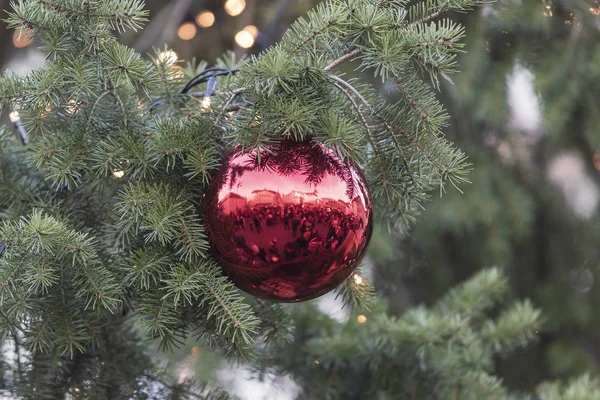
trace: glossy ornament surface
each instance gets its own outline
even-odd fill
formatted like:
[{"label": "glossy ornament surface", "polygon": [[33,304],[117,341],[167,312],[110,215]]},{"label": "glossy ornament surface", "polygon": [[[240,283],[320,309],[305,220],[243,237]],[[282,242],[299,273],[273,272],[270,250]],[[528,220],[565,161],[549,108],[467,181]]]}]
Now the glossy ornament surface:
[{"label": "glossy ornament surface", "polygon": [[372,234],[372,204],[370,194],[364,177],[354,164],[341,161],[334,153],[318,143],[285,141],[259,153],[234,153],[226,156],[220,169],[203,197],[203,216],[213,254],[235,285],[248,293],[261,298],[284,302],[304,301],[325,294],[346,279],[358,265],[366,250]]}]

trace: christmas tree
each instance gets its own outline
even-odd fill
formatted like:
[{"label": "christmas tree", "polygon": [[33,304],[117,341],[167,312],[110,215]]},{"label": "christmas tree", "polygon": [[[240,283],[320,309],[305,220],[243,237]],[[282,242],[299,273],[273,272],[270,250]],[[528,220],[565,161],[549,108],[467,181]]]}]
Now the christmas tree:
[{"label": "christmas tree", "polygon": [[[498,268],[483,270],[442,296],[448,286],[473,273],[439,263],[436,267],[457,272],[458,280],[437,278],[427,306],[416,306],[399,316],[385,299],[373,300],[367,277],[358,270],[338,288],[338,293],[353,310],[353,318],[339,322],[318,312],[313,302],[286,307],[245,295],[227,279],[211,252],[202,211],[203,197],[228,151],[267,152],[284,141],[307,142],[329,149],[337,158],[357,164],[364,172],[372,194],[378,226],[397,232],[412,224],[433,192],[451,191],[430,209],[415,237],[434,237],[427,219],[448,202],[466,207],[478,190],[459,196],[471,168],[464,153],[443,136],[451,121],[437,95],[457,69],[456,56],[463,50],[464,27],[448,17],[487,2],[474,0],[410,1],[335,0],[325,2],[290,27],[280,41],[260,54],[242,61],[227,53],[211,66],[204,62],[179,65],[165,50],[149,60],[118,41],[117,33],[141,29],[148,16],[140,0],[25,0],[13,2],[7,23],[24,37],[33,36],[47,55],[45,66],[23,77],[7,72],[0,78],[0,97],[16,128],[5,126],[1,133],[0,184],[0,327],[14,354],[2,364],[7,394],[22,398],[230,398],[208,375],[175,381],[149,339],[163,352],[177,352],[200,343],[214,360],[222,357],[243,362],[259,374],[290,374],[299,385],[299,398],[359,398],[470,399],[520,397],[495,374],[495,356],[505,355],[534,341],[543,328],[540,311],[527,300],[506,301],[510,281]],[[565,386],[545,383],[536,390],[543,399],[600,399],[600,384],[584,375]],[[514,275],[507,258],[482,258],[476,268],[498,262]],[[474,177],[498,172],[474,158]],[[380,82],[393,88],[388,95],[376,90]],[[455,135],[465,150],[473,144]],[[389,237],[382,228],[374,236]],[[467,73],[480,66],[473,60]]]}]

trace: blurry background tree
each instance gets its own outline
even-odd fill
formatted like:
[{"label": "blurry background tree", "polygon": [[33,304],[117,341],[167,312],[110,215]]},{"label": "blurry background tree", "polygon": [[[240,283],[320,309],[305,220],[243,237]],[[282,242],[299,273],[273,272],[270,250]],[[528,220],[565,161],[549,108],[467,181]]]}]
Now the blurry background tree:
[{"label": "blurry background tree", "polygon": [[[499,361],[499,371],[510,387],[530,389],[542,378],[563,378],[585,371],[597,372],[600,360],[598,306],[600,299],[598,283],[600,226],[598,218],[600,154],[600,95],[600,3],[596,1],[505,1],[465,18],[468,29],[468,53],[460,60],[461,68],[454,85],[445,85],[441,95],[453,118],[448,134],[467,151],[473,163],[472,183],[462,195],[454,191],[427,207],[411,234],[402,239],[403,278],[378,267],[378,282],[390,282],[397,278],[409,289],[411,300],[432,302],[453,285],[486,264],[503,266],[510,274],[513,296],[530,298],[543,309],[547,324],[538,344],[510,358]],[[386,293],[395,296],[391,287]]]},{"label": "blurry background tree", "polygon": [[[453,76],[454,85],[443,83],[440,98],[452,117],[445,134],[467,152],[473,165],[470,185],[462,187],[464,195],[451,188],[441,199],[434,197],[409,233],[378,225],[370,251],[370,262],[363,274],[372,279],[381,298],[371,311],[340,309],[340,303],[332,295],[305,305],[279,308],[275,320],[292,318],[293,327],[277,332],[283,342],[261,350],[255,363],[241,367],[226,366],[219,354],[189,341],[176,352],[153,355],[157,350],[143,341],[125,318],[113,331],[124,347],[104,349],[91,360],[82,356],[67,363],[64,371],[85,370],[98,361],[112,365],[115,382],[141,397],[228,398],[219,389],[208,395],[206,386],[177,385],[186,380],[219,381],[242,398],[441,398],[506,398],[506,393],[537,393],[540,399],[600,399],[598,384],[584,376],[571,382],[571,392],[561,391],[558,385],[539,385],[543,380],[571,379],[587,372],[596,375],[600,359],[600,321],[597,317],[600,225],[598,220],[600,148],[600,5],[597,0],[506,0],[464,15],[451,15],[467,26],[467,53],[459,59],[461,73]],[[175,52],[164,52],[164,57],[213,61],[229,48],[239,56],[258,53],[277,41],[291,22],[314,6],[318,1],[192,0],[147,1],[150,23],[138,33],[125,32],[120,40],[143,54],[166,44]],[[20,72],[44,62],[44,56],[33,44],[5,29],[0,30],[0,66]],[[55,373],[34,378],[47,381],[48,396],[78,395],[77,385],[99,378],[92,373],[74,377],[65,373],[64,381],[55,382]],[[537,311],[527,302],[518,302],[503,312],[498,303],[527,298],[543,311],[545,323],[540,331]],[[399,94],[385,82],[379,86],[382,94],[393,99]],[[487,265],[499,265],[508,275],[508,282],[494,269],[474,274]],[[155,382],[151,392],[139,393],[145,379]],[[15,364],[6,341],[5,368]],[[450,289],[475,274],[475,279],[447,294]],[[470,380],[466,392],[457,376]],[[265,389],[258,378],[276,382]],[[4,387],[11,388],[10,374],[5,374]],[[8,10],[8,1],[0,0],[0,8]],[[493,324],[484,316],[498,317]],[[432,325],[440,330],[429,335]],[[417,308],[422,302],[430,308]]]}]

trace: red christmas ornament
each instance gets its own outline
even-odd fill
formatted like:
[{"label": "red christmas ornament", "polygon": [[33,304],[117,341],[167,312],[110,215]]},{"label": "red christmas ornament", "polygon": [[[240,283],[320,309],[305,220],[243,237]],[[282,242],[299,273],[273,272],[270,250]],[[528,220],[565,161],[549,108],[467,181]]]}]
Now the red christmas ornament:
[{"label": "red christmas ornament", "polygon": [[365,253],[372,234],[372,201],[364,176],[354,164],[342,160],[319,143],[286,141],[270,147],[267,151],[246,153],[238,152],[226,156],[220,169],[212,181],[203,199],[203,216],[214,256],[237,287],[257,297],[283,302],[296,302],[311,299],[327,293],[347,278],[357,266]]}]

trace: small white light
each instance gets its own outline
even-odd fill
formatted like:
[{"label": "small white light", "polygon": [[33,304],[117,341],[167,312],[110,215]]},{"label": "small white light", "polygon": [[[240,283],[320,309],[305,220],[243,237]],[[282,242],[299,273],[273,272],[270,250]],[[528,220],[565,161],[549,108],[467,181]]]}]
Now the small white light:
[{"label": "small white light", "polygon": [[178,65],[174,65],[172,69],[172,75],[174,79],[180,80],[184,78],[185,74],[182,67]]},{"label": "small white light", "polygon": [[115,170],[114,169],[113,174],[117,179],[122,179],[124,177],[125,173],[123,170]]},{"label": "small white light", "polygon": [[157,57],[157,63],[175,64],[178,60],[178,55],[175,51],[171,50],[167,50],[159,53]]},{"label": "small white light", "polygon": [[65,107],[65,111],[68,115],[72,115],[76,113],[80,110],[75,100],[74,99],[70,99],[69,101],[68,99],[67,106]]},{"label": "small white light", "polygon": [[201,107],[203,110],[207,110],[210,109],[211,104],[211,100],[210,96],[204,96],[201,103]]},{"label": "small white light", "polygon": [[363,278],[358,274],[353,274],[353,278],[354,282],[358,285],[362,284],[363,280]]},{"label": "small white light", "polygon": [[20,120],[20,116],[18,111],[12,111],[11,113],[10,111],[9,117],[12,123],[14,123],[19,120]]}]

